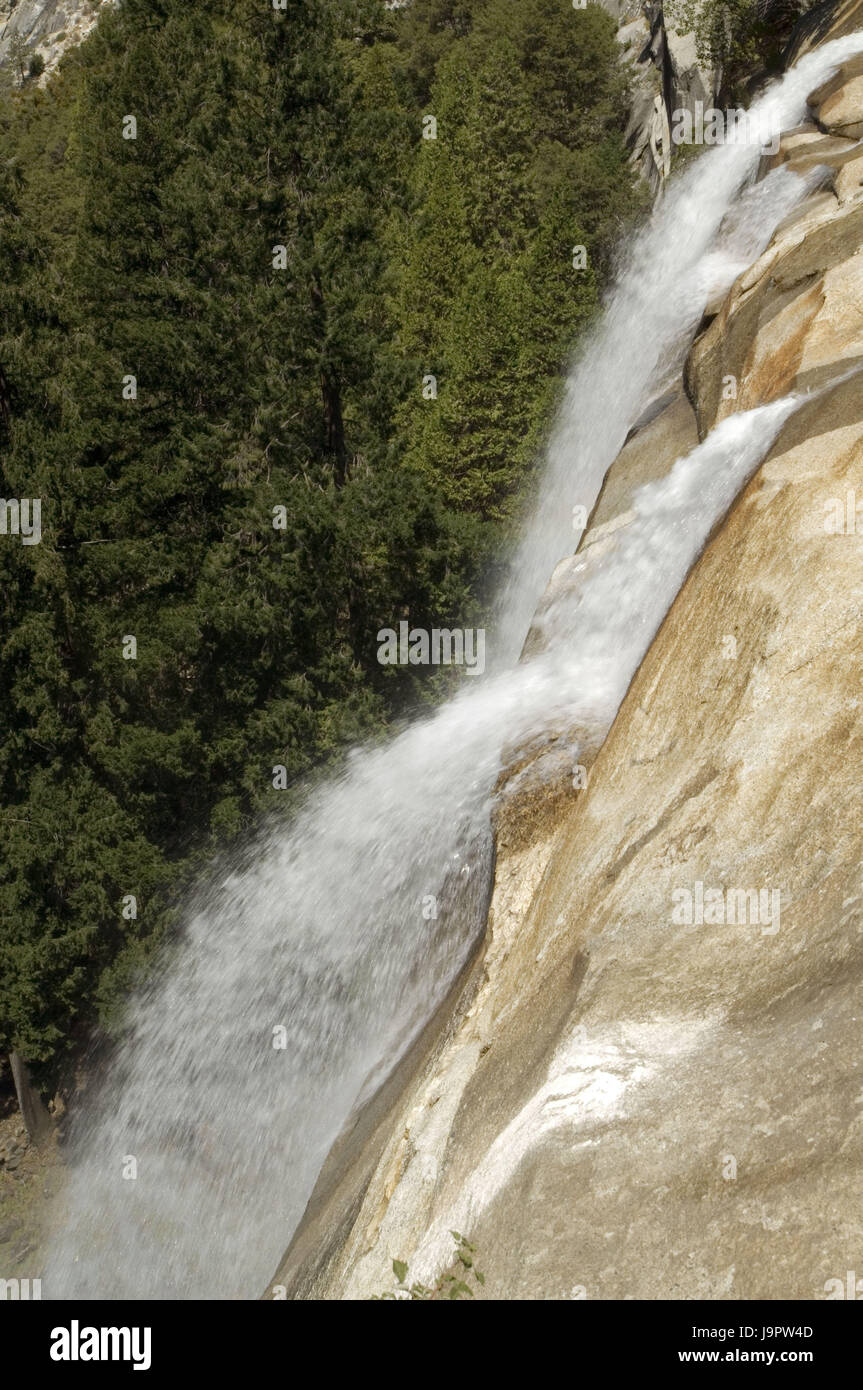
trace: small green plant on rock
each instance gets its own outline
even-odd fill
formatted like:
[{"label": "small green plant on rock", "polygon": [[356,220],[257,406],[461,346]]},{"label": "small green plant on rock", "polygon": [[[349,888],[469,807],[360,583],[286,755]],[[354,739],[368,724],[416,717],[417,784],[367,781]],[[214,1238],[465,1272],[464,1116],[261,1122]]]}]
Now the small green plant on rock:
[{"label": "small green plant on rock", "polygon": [[475,1248],[467,1239],[456,1231],[451,1231],[455,1243],[454,1268],[441,1276],[433,1286],[428,1287],[418,1282],[407,1285],[408,1267],[406,1262],[394,1258],[392,1266],[398,1285],[394,1290],[371,1296],[375,1300],[396,1300],[409,1301],[471,1298],[475,1295],[469,1281],[472,1277],[480,1287],[485,1284],[485,1277],[476,1267],[474,1262]]}]

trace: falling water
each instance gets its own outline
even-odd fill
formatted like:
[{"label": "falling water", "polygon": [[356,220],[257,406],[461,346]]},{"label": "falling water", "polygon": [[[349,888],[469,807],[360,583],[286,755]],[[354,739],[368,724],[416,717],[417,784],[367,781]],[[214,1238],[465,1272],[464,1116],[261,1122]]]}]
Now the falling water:
[{"label": "falling water", "polygon": [[[550,443],[535,509],[525,528],[501,607],[507,659],[515,656],[549,573],[549,557],[558,558],[573,548],[572,509],[578,505],[591,509],[607,470],[645,406],[660,393],[657,386],[672,375],[709,298],[726,287],[755,258],[803,191],[801,181],[782,168],[758,185],[752,183],[761,158],[760,145],[740,143],[706,150],[680,178],[674,180],[650,221],[623,251],[621,273],[598,327],[581,348],[566,385],[565,396]],[[808,96],[839,63],[863,49],[863,33],[826,44],[804,58],[750,108],[750,129],[784,131],[802,121]]]},{"label": "falling water", "polygon": [[[381,748],[356,751],[342,776],[316,791],[289,831],[263,836],[251,867],[214,879],[189,909],[183,932],[156,977],[130,1008],[128,1035],[96,1099],[78,1117],[62,1227],[50,1252],[43,1286],[48,1297],[203,1298],[257,1297],[271,1275],[300,1217],[322,1162],[349,1115],[393,1064],[445,994],[483,927],[490,877],[488,810],[503,747],[557,726],[607,728],[647,646],[712,525],[760,460],[795,403],[790,399],[728,419],[666,479],[641,493],[635,522],[609,562],[571,602],[555,611],[551,641],[540,658],[511,665],[550,571],[576,542],[567,520],[573,503],[590,503],[611,460],[666,369],[679,358],[709,294],[756,254],[805,187],[786,172],[772,176],[736,203],[734,220],[720,225],[758,162],[758,150],[728,146],[705,154],[670,193],[638,238],[600,326],[571,374],[539,498],[502,608],[498,638],[511,660]],[[859,35],[810,54],[766,99],[783,127],[798,121],[806,94],[842,59],[863,46]]]}]

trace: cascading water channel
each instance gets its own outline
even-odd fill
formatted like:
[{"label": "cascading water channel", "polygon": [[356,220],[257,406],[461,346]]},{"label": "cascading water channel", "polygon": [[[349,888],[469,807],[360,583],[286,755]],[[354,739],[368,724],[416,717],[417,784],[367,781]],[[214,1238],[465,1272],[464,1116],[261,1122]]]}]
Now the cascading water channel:
[{"label": "cascading water channel", "polygon": [[[705,154],[671,190],[634,245],[603,319],[570,375],[536,510],[527,528],[490,642],[500,650],[496,669],[383,747],[355,752],[342,776],[317,791],[289,830],[263,836],[251,865],[212,882],[189,909],[183,932],[147,989],[130,1006],[128,1035],[99,1092],[77,1120],[67,1192],[43,1282],[47,1298],[255,1298],[264,1287],[299,1220],[324,1158],[353,1108],[390,1069],[445,994],[484,924],[490,869],[487,850],[490,799],[503,747],[558,726],[607,728],[641,658],[711,527],[757,465],[797,401],[785,400],[727,420],[665,480],[640,493],[635,523],[608,562],[551,625],[552,640],[540,658],[514,664],[532,614],[554,564],[575,547],[570,507],[592,502],[608,466],[667,368],[678,361],[710,292],[734,279],[806,189],[802,181],[781,170],[736,201],[734,218],[720,226],[758,162],[758,148],[728,145]],[[801,118],[807,93],[840,61],[863,48],[860,34],[810,54],[759,104],[781,128]],[[430,897],[438,898],[437,917],[423,910]]]},{"label": "cascading water channel", "polygon": [[[800,180],[780,168],[760,184],[751,184],[762,155],[759,144],[727,144],[704,153],[670,188],[650,219],[621,256],[621,271],[598,328],[583,345],[566,384],[564,399],[549,446],[535,509],[524,530],[500,608],[506,639],[500,645],[507,659],[514,659],[554,561],[573,549],[578,537],[572,530],[572,507],[583,504],[589,512],[607,471],[636,419],[678,364],[709,298],[727,285],[758,255],[775,228],[802,194]],[[777,132],[791,128],[805,116],[807,95],[841,62],[863,49],[863,35],[857,34],[826,45],[805,57],[750,109],[750,129]],[[741,200],[740,189],[751,183]]]}]

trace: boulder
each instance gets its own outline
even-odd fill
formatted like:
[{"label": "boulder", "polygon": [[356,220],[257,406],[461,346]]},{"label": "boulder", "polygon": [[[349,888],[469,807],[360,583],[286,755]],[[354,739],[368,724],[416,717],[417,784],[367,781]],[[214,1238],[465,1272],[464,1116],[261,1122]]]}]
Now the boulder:
[{"label": "boulder", "polygon": [[[826,381],[840,361],[850,366],[863,359],[863,321],[860,310],[863,282],[863,169],[860,165],[861,152],[855,149],[853,159],[847,151],[829,175],[831,187],[812,196],[780,227],[763,255],[737,280],[721,310],[696,343],[687,362],[686,381],[702,438],[723,416],[773,398],[792,389],[810,389]],[[799,152],[808,149],[805,143],[789,154],[790,167],[795,168]],[[732,382],[737,395],[729,394]]]},{"label": "boulder", "polygon": [[857,139],[863,136],[863,56],[858,56],[842,65],[836,74],[808,97],[808,103],[821,127],[835,135]]},{"label": "boulder", "polygon": [[792,166],[795,172],[803,175],[818,167],[838,168],[846,159],[854,157],[861,152],[857,142],[848,138],[826,134],[816,125],[809,123],[782,134],[777,154],[764,156],[760,172],[762,176],[779,166],[786,164]]}]

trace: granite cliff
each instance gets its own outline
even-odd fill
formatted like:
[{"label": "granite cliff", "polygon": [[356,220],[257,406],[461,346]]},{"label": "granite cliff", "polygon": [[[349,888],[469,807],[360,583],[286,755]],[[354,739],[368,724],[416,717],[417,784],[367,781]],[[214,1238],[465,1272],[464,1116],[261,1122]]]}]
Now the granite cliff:
[{"label": "granite cliff", "polygon": [[96,24],[102,7],[113,5],[116,0],[0,0],[0,70],[10,64],[17,50],[30,56],[38,53],[44,63],[44,81],[67,50],[84,40]]}]

